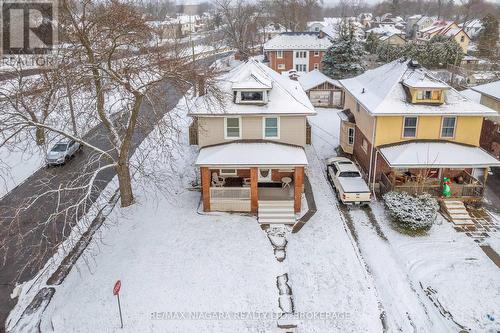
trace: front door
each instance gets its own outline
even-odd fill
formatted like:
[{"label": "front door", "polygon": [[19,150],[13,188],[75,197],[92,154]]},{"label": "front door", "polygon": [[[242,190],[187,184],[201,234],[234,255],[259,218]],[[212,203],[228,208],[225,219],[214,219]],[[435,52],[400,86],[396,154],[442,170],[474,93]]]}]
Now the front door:
[{"label": "front door", "polygon": [[269,168],[259,168],[258,171],[258,182],[271,182],[272,180],[272,170]]}]

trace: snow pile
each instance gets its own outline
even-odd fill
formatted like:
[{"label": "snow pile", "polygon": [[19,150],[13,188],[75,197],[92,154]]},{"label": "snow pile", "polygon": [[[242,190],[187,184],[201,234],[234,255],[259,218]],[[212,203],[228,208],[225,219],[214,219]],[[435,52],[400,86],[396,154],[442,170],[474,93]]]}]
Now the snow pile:
[{"label": "snow pile", "polygon": [[414,231],[429,230],[437,217],[437,213],[439,206],[436,199],[429,194],[424,194],[416,196],[413,196],[405,192],[389,192],[383,196],[386,205],[392,217],[400,227]]}]

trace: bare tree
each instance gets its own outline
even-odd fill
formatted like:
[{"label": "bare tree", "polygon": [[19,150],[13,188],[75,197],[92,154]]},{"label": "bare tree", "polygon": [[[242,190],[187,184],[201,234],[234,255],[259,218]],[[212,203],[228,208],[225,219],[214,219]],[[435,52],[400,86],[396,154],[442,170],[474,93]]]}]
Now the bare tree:
[{"label": "bare tree", "polygon": [[[141,173],[142,165],[149,164],[149,178],[155,178],[153,164],[161,158],[151,153],[165,151],[160,157],[171,156],[178,128],[173,118],[164,115],[171,98],[176,98],[177,91],[184,92],[195,82],[205,80],[208,87],[215,74],[213,69],[193,61],[185,46],[180,44],[152,45],[151,31],[141,13],[132,5],[115,1],[97,1],[88,0],[81,2],[62,0],[60,4],[60,33],[66,42],[59,52],[60,64],[49,72],[34,79],[20,77],[10,85],[1,87],[0,114],[0,147],[22,145],[24,138],[34,132],[37,139],[47,135],[74,140],[84,146],[85,160],[74,172],[72,180],[58,183],[56,174],[48,173],[33,190],[33,194],[16,203],[16,207],[0,207],[0,217],[5,222],[2,226],[5,233],[0,239],[0,253],[5,261],[11,248],[24,249],[28,247],[32,249],[28,262],[32,264],[37,261],[42,264],[64,239],[68,232],[90,208],[102,187],[99,179],[105,174],[117,174],[120,201],[123,208],[134,203],[132,173]],[[32,211],[44,206],[50,207],[50,213],[28,229],[23,223]],[[159,133],[165,135],[153,146],[138,146],[138,137],[145,137],[157,124]],[[131,156],[134,151],[138,157],[132,163]],[[156,179],[158,187],[163,184]]]},{"label": "bare tree", "polygon": [[257,37],[257,23],[261,14],[261,9],[256,5],[244,0],[216,0],[215,3],[217,15],[220,16],[222,22],[221,26],[226,40],[230,47],[235,48],[243,60],[247,58],[252,54],[252,46]]}]

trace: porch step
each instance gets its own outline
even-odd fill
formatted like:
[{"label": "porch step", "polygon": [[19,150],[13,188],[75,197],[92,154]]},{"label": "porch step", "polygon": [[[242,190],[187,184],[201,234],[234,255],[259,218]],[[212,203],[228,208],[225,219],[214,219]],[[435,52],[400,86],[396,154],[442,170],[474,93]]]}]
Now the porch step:
[{"label": "porch step", "polygon": [[454,225],[473,225],[474,223],[470,215],[462,201],[452,200],[445,200],[442,202],[444,210]]},{"label": "porch step", "polygon": [[296,217],[294,211],[294,202],[286,200],[275,200],[271,201],[258,201],[258,219],[259,223],[266,224],[294,224],[296,221]]}]

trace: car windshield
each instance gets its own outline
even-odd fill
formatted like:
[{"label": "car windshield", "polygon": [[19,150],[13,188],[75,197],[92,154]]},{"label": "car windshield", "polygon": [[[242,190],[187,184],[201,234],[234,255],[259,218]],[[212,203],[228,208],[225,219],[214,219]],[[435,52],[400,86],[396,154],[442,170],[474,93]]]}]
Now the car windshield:
[{"label": "car windshield", "polygon": [[58,152],[62,152],[66,151],[67,145],[68,144],[56,144],[52,149],[51,151]]},{"label": "car windshield", "polygon": [[352,177],[352,178],[356,177],[360,177],[360,174],[358,172],[354,171],[348,171],[346,172],[341,172],[339,175],[339,177]]}]

